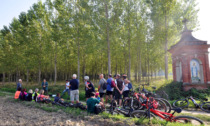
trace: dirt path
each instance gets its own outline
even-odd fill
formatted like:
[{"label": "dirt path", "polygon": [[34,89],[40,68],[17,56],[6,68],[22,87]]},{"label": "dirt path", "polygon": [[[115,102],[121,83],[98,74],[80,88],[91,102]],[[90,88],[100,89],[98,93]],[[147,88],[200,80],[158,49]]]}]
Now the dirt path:
[{"label": "dirt path", "polygon": [[182,110],[182,113],[189,113],[193,115],[203,115],[210,116],[210,113],[205,112],[201,111],[189,110]]},{"label": "dirt path", "polygon": [[47,112],[43,110],[32,107],[28,107],[23,105],[19,103],[14,103],[6,99],[6,97],[0,97],[0,124],[1,126],[8,125],[25,125],[29,126],[40,125],[38,126],[47,125],[59,125],[82,126],[92,126],[97,125],[88,121],[84,121],[77,119],[73,119],[68,116],[70,115],[68,115],[63,112]]}]

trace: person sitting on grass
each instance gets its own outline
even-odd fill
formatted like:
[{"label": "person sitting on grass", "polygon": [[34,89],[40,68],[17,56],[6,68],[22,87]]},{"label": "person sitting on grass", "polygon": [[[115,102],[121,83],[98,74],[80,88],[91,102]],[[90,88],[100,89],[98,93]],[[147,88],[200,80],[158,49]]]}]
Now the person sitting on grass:
[{"label": "person sitting on grass", "polygon": [[87,112],[90,113],[95,113],[95,109],[96,105],[100,105],[103,109],[104,106],[102,102],[101,102],[96,98],[95,97],[95,92],[91,92],[90,95],[90,97],[87,101]]},{"label": "person sitting on grass", "polygon": [[38,93],[39,89],[37,87],[32,95],[32,99],[34,100],[31,100],[36,102],[37,98],[37,96],[40,94]]},{"label": "person sitting on grass", "polygon": [[21,90],[20,86],[15,93],[14,99],[18,99],[20,95],[21,91]]},{"label": "person sitting on grass", "polygon": [[19,98],[21,100],[26,100],[27,91],[26,93],[27,90],[24,88],[23,90],[22,88]]},{"label": "person sitting on grass", "polygon": [[46,100],[50,100],[49,97],[50,96],[45,96],[44,94],[44,90],[42,90],[44,89],[40,90],[40,93],[37,97],[37,101],[45,102]]},{"label": "person sitting on grass", "polygon": [[[96,91],[95,96],[100,102],[99,92],[97,92]],[[102,101],[102,103],[103,103],[103,102]]]},{"label": "person sitting on grass", "polygon": [[60,97],[60,93],[57,93],[57,95],[54,99],[54,102],[62,102],[63,104],[64,101],[65,100]]},{"label": "person sitting on grass", "polygon": [[26,96],[26,100],[28,101],[32,101],[32,97],[33,91],[32,89],[29,89],[29,91],[27,95]]}]

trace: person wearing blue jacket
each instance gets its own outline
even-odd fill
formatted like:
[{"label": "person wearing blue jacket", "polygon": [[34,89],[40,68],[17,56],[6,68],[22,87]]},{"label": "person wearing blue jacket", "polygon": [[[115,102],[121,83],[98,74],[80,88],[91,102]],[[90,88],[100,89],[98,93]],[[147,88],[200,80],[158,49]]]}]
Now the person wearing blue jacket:
[{"label": "person wearing blue jacket", "polygon": [[48,93],[48,83],[45,78],[42,83],[42,89],[43,89],[45,94],[47,95]]},{"label": "person wearing blue jacket", "polygon": [[22,86],[22,79],[19,79],[18,83],[17,84],[17,89],[16,89],[17,91],[20,87],[21,90]]}]

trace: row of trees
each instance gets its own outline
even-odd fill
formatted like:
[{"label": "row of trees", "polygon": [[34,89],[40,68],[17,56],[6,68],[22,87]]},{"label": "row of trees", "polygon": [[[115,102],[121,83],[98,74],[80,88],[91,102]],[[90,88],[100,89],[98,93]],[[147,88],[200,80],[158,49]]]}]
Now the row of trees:
[{"label": "row of trees", "polygon": [[142,78],[147,75],[152,75],[156,73],[160,70],[165,70],[165,78],[168,79],[168,71],[171,66],[171,61],[167,51],[171,45],[175,44],[180,37],[180,34],[183,28],[182,20],[186,18],[190,21],[189,26],[192,29],[196,28],[198,23],[197,19],[196,0],[46,0],[45,3],[40,2],[34,4],[27,12],[22,12],[19,17],[13,19],[9,26],[4,26],[0,33],[0,70],[2,81],[14,81],[21,77],[28,81],[36,81],[40,82],[42,78],[54,80],[54,84],[56,84],[57,79],[61,80],[70,78],[73,73],[77,73],[80,79],[85,75],[89,75],[95,79],[99,73],[127,73],[130,80],[133,74],[136,81],[140,82]]}]

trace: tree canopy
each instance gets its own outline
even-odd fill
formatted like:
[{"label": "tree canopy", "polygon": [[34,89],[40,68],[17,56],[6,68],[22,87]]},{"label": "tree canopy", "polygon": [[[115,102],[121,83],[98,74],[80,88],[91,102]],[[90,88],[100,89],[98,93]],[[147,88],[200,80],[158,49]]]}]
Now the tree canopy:
[{"label": "tree canopy", "polygon": [[154,74],[163,69],[167,75],[171,72],[171,59],[167,50],[179,40],[181,31],[183,30],[183,25],[182,21],[185,17],[190,21],[188,28],[194,29],[198,26],[196,0],[106,0],[46,0],[45,4],[40,1],[32,5],[28,11],[20,13],[19,17],[14,18],[11,22],[9,26],[4,26],[0,33],[0,77],[3,82],[7,81],[13,81],[23,77],[27,82],[36,81],[40,83],[41,79],[45,78],[53,80],[55,84],[57,80],[70,79],[73,73],[77,73],[79,78],[82,79],[84,75],[89,75],[92,79],[97,78],[100,73],[109,74],[123,73],[128,75],[128,78],[140,82],[142,77]]}]

